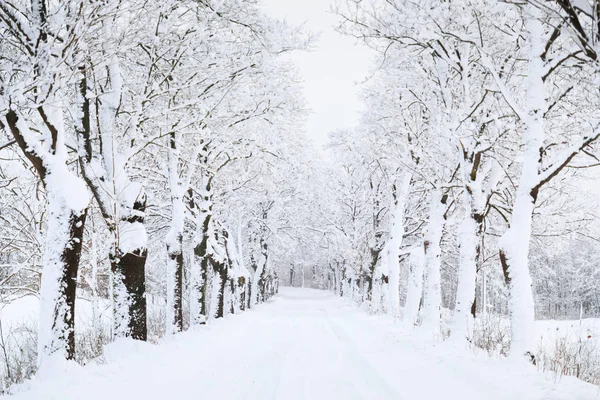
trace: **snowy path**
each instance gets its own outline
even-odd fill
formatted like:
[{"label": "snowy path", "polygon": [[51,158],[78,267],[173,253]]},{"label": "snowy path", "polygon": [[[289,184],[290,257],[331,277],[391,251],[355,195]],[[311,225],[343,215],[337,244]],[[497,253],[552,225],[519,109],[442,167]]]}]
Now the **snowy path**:
[{"label": "snowy path", "polygon": [[558,383],[525,365],[515,366],[503,360],[491,360],[452,348],[445,343],[425,342],[416,335],[404,335],[394,322],[384,317],[370,316],[324,291],[284,288],[275,300],[252,311],[217,321],[209,326],[178,335],[160,346],[122,342],[111,346],[107,354],[108,364],[74,368],[69,374],[28,384],[13,398],[30,400],[109,399],[145,400],[186,399],[213,399],[280,400],[313,399],[333,400],[442,399],[513,399],[600,400],[598,388],[570,378],[562,378]]}]

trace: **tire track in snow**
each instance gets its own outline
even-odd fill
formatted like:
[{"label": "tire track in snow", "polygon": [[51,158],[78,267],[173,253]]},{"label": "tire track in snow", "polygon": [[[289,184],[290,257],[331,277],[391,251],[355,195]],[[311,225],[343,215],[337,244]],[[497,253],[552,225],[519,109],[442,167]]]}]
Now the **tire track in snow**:
[{"label": "tire track in snow", "polygon": [[[273,324],[271,334],[273,341],[281,340],[283,338],[287,338],[278,349],[272,352],[272,356],[265,364],[266,368],[261,368],[261,375],[259,380],[261,383],[255,395],[251,397],[260,400],[272,400],[283,399],[279,395],[282,376],[283,366],[288,362],[291,351],[297,342],[300,335],[300,329],[296,326],[294,330],[286,326],[279,326],[283,322],[280,320]],[[289,335],[290,331],[295,333]]]},{"label": "tire track in snow", "polygon": [[366,392],[366,398],[370,398],[384,400],[402,400],[403,398],[376,370],[363,356],[356,344],[348,334],[333,320],[325,309],[321,309],[324,315],[329,330],[340,342],[346,349],[346,355],[358,379],[358,382],[362,382],[361,388],[361,392]]},{"label": "tire track in snow", "polygon": [[277,399],[286,400],[311,400],[316,399],[339,400],[361,400],[370,399],[369,395],[364,397],[364,390],[354,382],[360,379],[352,368],[348,369],[348,358],[344,346],[341,346],[336,337],[328,327],[325,315],[316,308],[305,309],[294,317],[298,323],[296,335],[282,369],[280,387]]}]

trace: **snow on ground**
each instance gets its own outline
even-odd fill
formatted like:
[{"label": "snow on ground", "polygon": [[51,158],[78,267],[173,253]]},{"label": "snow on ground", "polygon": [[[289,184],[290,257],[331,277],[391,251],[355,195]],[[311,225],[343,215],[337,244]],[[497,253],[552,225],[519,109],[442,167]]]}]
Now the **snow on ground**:
[{"label": "snow on ground", "polygon": [[16,388],[15,400],[122,399],[249,399],[253,400],[278,399],[284,400],[307,399],[367,399],[371,400],[402,399],[478,399],[600,400],[599,388],[570,377],[563,377],[558,382],[525,363],[516,364],[506,360],[492,359],[453,347],[446,343],[423,341],[416,332],[409,334],[403,333],[399,323],[382,316],[371,316],[327,292],[308,289],[283,288],[275,300],[242,314],[215,321],[209,325],[171,337],[159,346],[131,341],[118,341],[107,348],[105,365],[72,366],[67,374],[57,374],[56,378],[29,382]]},{"label": "snow on ground", "polygon": [[553,346],[557,340],[564,338],[572,342],[580,340],[594,339],[597,340],[600,336],[600,318],[589,318],[580,320],[540,320],[536,321],[536,336],[543,346]]}]

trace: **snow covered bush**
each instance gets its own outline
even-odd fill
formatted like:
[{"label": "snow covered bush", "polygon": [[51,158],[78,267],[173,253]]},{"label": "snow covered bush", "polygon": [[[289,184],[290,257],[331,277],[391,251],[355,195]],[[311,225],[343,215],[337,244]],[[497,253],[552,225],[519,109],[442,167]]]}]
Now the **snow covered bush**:
[{"label": "snow covered bush", "polygon": [[475,319],[475,326],[473,334],[473,340],[472,344],[477,348],[485,351],[491,356],[508,356],[510,345],[510,326],[506,317],[498,314],[491,314],[484,317]]},{"label": "snow covered bush", "polygon": [[150,306],[148,314],[148,341],[154,343],[158,343],[159,340],[166,335],[167,320],[166,315],[166,311],[165,307]]},{"label": "snow covered bush", "polygon": [[537,355],[537,364],[539,369],[555,373],[558,376],[568,375],[573,376],[596,385],[600,385],[600,320],[596,319],[579,321],[539,321],[538,324],[543,326],[542,333],[539,339]]},{"label": "snow covered bush", "polygon": [[80,329],[78,333],[75,337],[76,347],[76,356],[75,360],[83,366],[92,360],[101,360],[104,346],[113,341],[110,329],[110,326],[106,325],[98,329],[91,328],[85,329]]},{"label": "snow covered bush", "polygon": [[9,326],[8,329],[0,328],[0,393],[4,393],[10,386],[20,383],[32,376],[35,372],[37,368],[36,364],[37,356],[37,324],[33,322]]}]

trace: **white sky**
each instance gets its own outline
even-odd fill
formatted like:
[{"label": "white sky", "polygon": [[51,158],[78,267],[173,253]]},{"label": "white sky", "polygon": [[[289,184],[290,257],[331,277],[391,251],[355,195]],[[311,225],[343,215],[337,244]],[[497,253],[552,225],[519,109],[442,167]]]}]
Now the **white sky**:
[{"label": "white sky", "polygon": [[333,30],[338,18],[329,11],[334,0],[262,0],[265,12],[272,17],[286,20],[293,25],[303,24],[309,31],[319,34],[314,52],[297,52],[290,57],[297,66],[304,82],[304,93],[306,101],[312,111],[307,122],[307,134],[319,145],[326,144],[328,131],[354,126],[358,121],[361,104],[359,98],[359,84],[367,77],[371,63],[371,51],[363,45],[357,44],[355,39],[343,36]]}]

